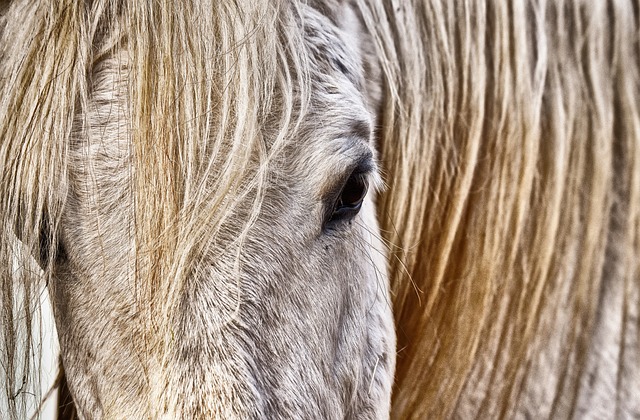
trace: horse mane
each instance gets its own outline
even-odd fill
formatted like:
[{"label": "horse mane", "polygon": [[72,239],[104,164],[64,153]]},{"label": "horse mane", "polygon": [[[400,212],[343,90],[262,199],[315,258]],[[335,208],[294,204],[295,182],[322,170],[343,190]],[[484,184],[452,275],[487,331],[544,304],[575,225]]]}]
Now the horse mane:
[{"label": "horse mane", "polygon": [[[388,188],[378,201],[380,224],[390,248],[390,266],[398,339],[398,359],[392,413],[395,418],[487,417],[511,415],[532,397],[524,390],[544,387],[540,410],[550,417],[573,415],[583,383],[603,294],[610,284],[622,285],[620,348],[616,397],[621,407],[633,396],[625,394],[638,347],[637,311],[640,304],[640,64],[638,6],[630,0],[589,2],[537,1],[512,2],[356,0],[385,80],[378,128],[380,157]],[[157,335],[149,337],[151,349],[169,344],[163,319],[202,250],[197,240],[205,230],[214,237],[236,209],[237,198],[251,195],[253,204],[245,216],[247,230],[260,210],[268,165],[304,116],[309,67],[298,29],[289,24],[300,19],[295,6],[280,2],[153,1],[146,2],[95,0],[87,13],[82,1],[0,3],[0,262],[2,328],[0,356],[6,406],[13,417],[23,417],[38,394],[37,320],[41,288],[51,280],[51,266],[58,256],[57,231],[67,189],[68,140],[87,138],[88,122],[78,116],[91,110],[92,68],[117,49],[122,49],[132,78],[125,92],[130,104],[132,187],[136,218],[132,230],[139,300],[151,302],[148,319]],[[261,129],[267,121],[278,129],[267,137]],[[231,251],[239,254],[246,229]],[[204,190],[203,179],[217,179]],[[544,370],[546,384],[535,384]],[[544,349],[552,360],[540,359]]]},{"label": "horse mane", "polygon": [[[147,348],[160,353],[172,340],[167,322],[178,292],[203,253],[201,236],[217,237],[229,216],[244,222],[244,230],[235,233],[236,241],[225,252],[238,257],[249,229],[260,211],[269,165],[298,127],[308,100],[308,63],[304,62],[307,51],[296,22],[301,21],[297,6],[281,2],[154,1],[138,2],[99,0],[88,5],[74,0],[47,2],[11,2],[0,7],[0,226],[0,278],[2,282],[2,345],[0,352],[4,388],[0,404],[12,417],[23,418],[39,403],[39,350],[30,343],[40,341],[33,326],[39,319],[39,298],[45,284],[53,288],[51,267],[62,251],[57,244],[59,222],[69,187],[68,170],[72,158],[86,163],[86,156],[72,156],[68,142],[100,143],[86,115],[92,112],[93,101],[102,101],[100,87],[109,82],[95,77],[94,69],[109,59],[117,59],[128,74],[128,85],[115,94],[125,98],[131,170],[129,174],[135,219],[130,231],[136,245],[131,254],[137,297],[148,329]],[[108,85],[105,93],[119,86]],[[168,368],[160,359],[159,369]],[[242,198],[245,208],[237,208]],[[268,125],[274,132],[261,129]]]},{"label": "horse mane", "polygon": [[377,49],[385,75],[386,99],[381,110],[380,138],[381,158],[389,188],[379,202],[379,218],[386,240],[394,246],[390,260],[398,343],[396,380],[391,412],[393,418],[513,417],[518,407],[534,406],[536,417],[574,417],[579,392],[585,389],[588,356],[594,349],[594,327],[607,290],[619,286],[624,293],[613,312],[621,321],[615,365],[618,369],[615,398],[618,411],[635,398],[629,389],[637,385],[638,317],[640,290],[640,68],[638,5],[631,1],[606,2],[525,1],[521,2],[357,1]]}]

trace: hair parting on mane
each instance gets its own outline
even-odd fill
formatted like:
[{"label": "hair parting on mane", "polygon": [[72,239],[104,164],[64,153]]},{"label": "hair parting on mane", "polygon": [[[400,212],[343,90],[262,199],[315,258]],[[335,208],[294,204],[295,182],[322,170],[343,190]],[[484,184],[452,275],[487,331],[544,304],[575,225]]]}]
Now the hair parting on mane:
[{"label": "hair parting on mane", "polygon": [[400,248],[390,260],[399,351],[392,414],[393,418],[510,418],[531,408],[537,417],[573,417],[579,405],[594,406],[578,399],[581,392],[588,396],[589,355],[596,350],[598,310],[611,289],[621,296],[619,311],[620,330],[614,403],[620,413],[635,411],[633,389],[638,389],[640,344],[637,313],[640,301],[640,68],[638,6],[631,1],[486,1],[358,1],[359,6],[374,40],[386,80],[386,99],[382,109],[380,146],[389,189],[379,203],[379,220],[388,240]]}]

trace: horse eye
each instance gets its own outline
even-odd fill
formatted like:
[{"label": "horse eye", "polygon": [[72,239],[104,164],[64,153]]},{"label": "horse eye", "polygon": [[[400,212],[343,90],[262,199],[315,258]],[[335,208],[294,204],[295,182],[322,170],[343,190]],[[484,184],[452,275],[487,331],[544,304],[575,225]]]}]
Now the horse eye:
[{"label": "horse eye", "polygon": [[366,174],[362,173],[352,173],[347,181],[344,185],[336,201],[331,215],[327,221],[332,223],[349,220],[356,216],[360,210],[364,199],[368,190],[368,180]]}]

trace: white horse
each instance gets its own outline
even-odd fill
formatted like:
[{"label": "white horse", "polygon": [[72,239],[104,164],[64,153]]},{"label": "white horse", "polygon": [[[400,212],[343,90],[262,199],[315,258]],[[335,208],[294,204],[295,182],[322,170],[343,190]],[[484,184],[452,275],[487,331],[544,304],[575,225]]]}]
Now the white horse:
[{"label": "white horse", "polygon": [[519,0],[511,2],[460,0],[275,0],[253,1],[15,0],[0,2],[0,276],[2,280],[2,370],[8,417],[25,417],[37,375],[38,349],[33,346],[42,286],[51,298],[61,353],[60,415],[87,418],[336,418],[557,417],[640,417],[640,106],[640,6],[632,0],[605,1]]}]

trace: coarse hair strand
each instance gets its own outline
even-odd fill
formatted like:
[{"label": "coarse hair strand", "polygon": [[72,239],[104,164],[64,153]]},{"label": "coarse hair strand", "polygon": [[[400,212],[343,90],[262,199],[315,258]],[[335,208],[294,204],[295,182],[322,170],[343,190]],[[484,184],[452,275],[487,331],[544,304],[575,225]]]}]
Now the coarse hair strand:
[{"label": "coarse hair strand", "polygon": [[[380,147],[390,187],[379,204],[379,219],[389,241],[399,246],[390,260],[399,351],[392,411],[392,418],[511,417],[531,404],[528,388],[548,395],[534,407],[539,416],[572,417],[575,412],[588,353],[593,350],[594,322],[604,286],[623,285],[624,293],[616,409],[624,410],[637,375],[638,329],[631,316],[640,305],[640,68],[638,6],[631,1],[509,1],[358,1],[384,70],[387,95],[382,111]],[[546,351],[554,358],[547,377],[535,377],[546,367],[538,355]]]},{"label": "coarse hair strand", "polygon": [[[162,350],[171,344],[170,318],[182,285],[202,253],[202,234],[215,238],[227,218],[239,216],[238,203],[249,196],[251,205],[232,249],[223,250],[238,257],[248,230],[259,213],[270,161],[297,128],[307,102],[307,67],[296,5],[283,2],[251,2],[167,1],[145,2],[102,0],[86,3],[69,0],[45,2],[13,1],[0,9],[0,93],[2,98],[0,117],[0,225],[0,277],[2,281],[2,370],[5,377],[3,394],[11,417],[22,418],[39,399],[38,352],[30,346],[38,295],[51,279],[51,267],[61,251],[57,243],[58,222],[66,199],[69,141],[100,142],[90,137],[85,113],[90,105],[91,69],[107,56],[123,51],[118,57],[130,71],[126,91],[131,162],[130,179],[135,218],[131,231],[135,246],[131,253],[135,268],[132,274],[141,311],[146,311],[146,350],[160,369],[165,369]],[[268,122],[273,132],[263,131]]]}]

